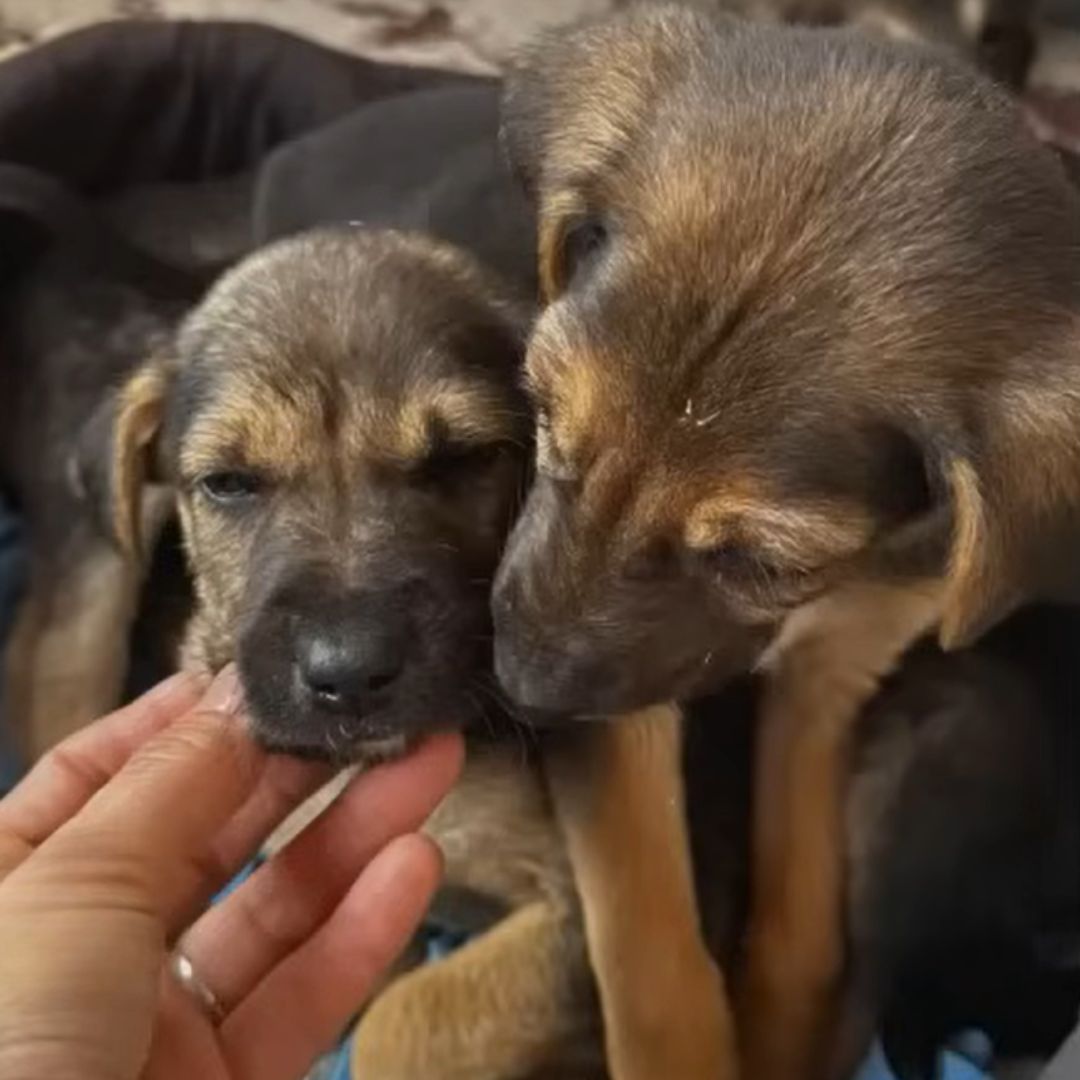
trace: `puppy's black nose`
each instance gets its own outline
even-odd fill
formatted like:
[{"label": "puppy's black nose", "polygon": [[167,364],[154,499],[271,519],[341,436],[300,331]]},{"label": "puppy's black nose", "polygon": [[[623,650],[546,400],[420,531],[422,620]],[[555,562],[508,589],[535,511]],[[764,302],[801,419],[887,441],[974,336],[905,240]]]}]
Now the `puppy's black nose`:
[{"label": "puppy's black nose", "polygon": [[320,709],[345,714],[359,714],[369,709],[381,693],[389,689],[401,674],[405,663],[405,640],[395,627],[342,619],[330,625],[311,625],[300,630],[296,641],[295,660],[304,691]]}]

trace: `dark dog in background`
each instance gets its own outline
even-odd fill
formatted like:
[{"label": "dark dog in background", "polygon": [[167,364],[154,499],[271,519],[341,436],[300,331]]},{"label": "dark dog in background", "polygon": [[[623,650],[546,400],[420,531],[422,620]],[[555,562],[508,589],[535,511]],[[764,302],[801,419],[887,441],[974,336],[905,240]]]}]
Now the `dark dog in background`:
[{"label": "dark dog in background", "polygon": [[[87,512],[70,480],[70,458],[75,436],[99,404],[103,393],[171,333],[177,319],[198,298],[209,276],[165,263],[136,247],[57,182],[35,171],[9,165],[0,167],[9,272],[22,262],[35,269],[6,283],[2,317],[4,393],[0,408],[0,483],[26,519],[30,551],[28,579],[5,656],[3,713],[31,758],[69,732],[114,707],[122,696],[129,664],[128,631],[138,609],[141,581]],[[160,502],[147,508],[146,532],[155,538],[169,513]]]},{"label": "dark dog in background", "polygon": [[842,804],[852,732],[863,706],[914,640],[936,629],[949,649],[969,642],[1025,601],[1074,596],[1080,504],[1080,367],[1077,363],[1080,203],[1051,154],[1037,146],[1008,96],[946,56],[846,33],[769,29],[676,6],[650,5],[540,42],[509,79],[505,132],[511,155],[538,205],[541,279],[548,304],[531,337],[526,369],[538,415],[538,475],[509,546],[496,589],[496,668],[507,689],[524,706],[609,715],[659,700],[689,697],[757,664],[770,668],[758,762],[754,910],[743,990],[744,1066],[755,1080],[821,1075],[833,1051],[836,994],[844,979]]}]

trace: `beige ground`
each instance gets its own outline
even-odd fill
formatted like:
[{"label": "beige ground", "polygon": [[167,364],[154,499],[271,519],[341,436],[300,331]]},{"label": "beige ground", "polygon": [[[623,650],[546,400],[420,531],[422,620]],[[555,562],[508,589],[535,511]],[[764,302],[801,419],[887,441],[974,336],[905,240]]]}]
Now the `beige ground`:
[{"label": "beige ground", "polygon": [[490,70],[520,41],[541,26],[606,8],[609,0],[343,0],[0,0],[0,51],[88,22],[117,17],[161,17],[226,18],[259,20],[302,33],[334,47],[380,56],[392,55],[411,61],[435,62],[474,70]]},{"label": "beige ground", "polygon": [[[478,71],[493,70],[513,48],[539,28],[610,7],[612,0],[0,0],[0,55],[78,25],[118,17],[175,17],[248,19],[267,22],[306,35],[335,47],[375,56],[393,56],[408,62],[425,62]],[[1080,34],[1053,32],[1044,39],[1037,81],[1080,86]],[[1073,3],[1080,10],[1080,0],[1054,0],[1058,10],[1069,12]]]}]

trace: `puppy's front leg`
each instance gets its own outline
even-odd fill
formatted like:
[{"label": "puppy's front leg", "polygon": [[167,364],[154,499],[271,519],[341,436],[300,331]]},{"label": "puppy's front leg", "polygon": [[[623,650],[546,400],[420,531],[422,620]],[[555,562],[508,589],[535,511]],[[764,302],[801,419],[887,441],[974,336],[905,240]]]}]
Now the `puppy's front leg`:
[{"label": "puppy's front leg", "polygon": [[528,903],[446,959],[416,969],[391,984],[372,1004],[356,1028],[351,1073],[362,1080],[505,1080],[549,1075],[564,1080],[596,1080],[602,1073],[598,1062],[588,1060],[596,1028],[589,1028],[588,988],[581,976],[585,964],[573,962],[581,943],[576,911],[545,899]]},{"label": "puppy's front leg", "polygon": [[740,1000],[740,1034],[745,1075],[752,1080],[814,1080],[823,1075],[842,990],[841,978],[845,960],[843,916],[844,859],[844,807],[851,730],[863,707],[906,649],[939,620],[940,588],[936,582],[904,586],[869,584],[845,587],[796,611],[785,623],[765,665],[770,673],[763,709],[754,787],[753,892],[746,974]]},{"label": "puppy's front leg", "polygon": [[723,979],[707,950],[700,929],[686,827],[681,762],[681,718],[676,707],[664,705],[582,732],[573,753],[549,760],[549,778],[583,907],[589,956],[600,989],[609,1067],[614,1080],[731,1080],[737,1075],[734,1028]]},{"label": "puppy's front leg", "polygon": [[15,727],[23,751],[31,761],[83,725],[119,705],[128,657],[128,636],[136,608],[141,573],[111,547],[90,538],[66,566],[34,564],[26,592],[20,603],[4,658],[4,714]]}]

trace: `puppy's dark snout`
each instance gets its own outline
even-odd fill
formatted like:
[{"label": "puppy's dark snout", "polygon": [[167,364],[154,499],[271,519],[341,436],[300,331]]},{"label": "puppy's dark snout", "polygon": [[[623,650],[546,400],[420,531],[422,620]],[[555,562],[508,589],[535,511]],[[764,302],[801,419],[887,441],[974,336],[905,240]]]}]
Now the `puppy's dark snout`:
[{"label": "puppy's dark snout", "polygon": [[302,691],[320,710],[351,715],[362,714],[376,702],[382,692],[389,690],[401,675],[406,665],[409,636],[405,611],[382,596],[360,596],[351,599],[346,611],[339,607],[300,621],[294,643],[294,660]]},{"label": "puppy's dark snout", "polygon": [[350,638],[339,633],[319,631],[305,634],[298,645],[297,664],[307,689],[321,707],[335,711],[354,712],[362,708],[370,697],[393,683],[404,667],[401,653],[379,635],[366,634],[363,638]]}]

